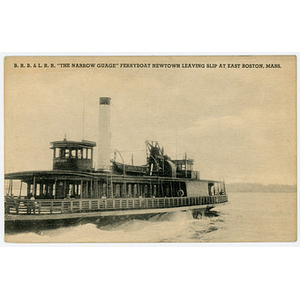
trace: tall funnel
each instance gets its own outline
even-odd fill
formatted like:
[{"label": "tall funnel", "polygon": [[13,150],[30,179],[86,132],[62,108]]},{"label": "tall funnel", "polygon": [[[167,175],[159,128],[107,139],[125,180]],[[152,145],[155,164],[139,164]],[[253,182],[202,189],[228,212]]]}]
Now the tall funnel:
[{"label": "tall funnel", "polygon": [[99,117],[98,140],[97,144],[98,150],[98,163],[97,168],[100,169],[108,170],[110,165],[111,165],[110,160],[110,108],[110,104],[111,98],[107,97],[100,97],[99,106]]}]

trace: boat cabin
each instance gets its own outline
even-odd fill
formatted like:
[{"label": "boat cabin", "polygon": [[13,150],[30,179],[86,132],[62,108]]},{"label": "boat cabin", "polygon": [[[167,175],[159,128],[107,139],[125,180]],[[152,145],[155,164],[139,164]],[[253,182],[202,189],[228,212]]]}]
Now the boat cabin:
[{"label": "boat cabin", "polygon": [[185,159],[177,160],[172,160],[176,167],[176,177],[179,178],[183,178],[200,179],[200,176],[198,171],[193,171],[193,168],[194,160],[192,159],[183,158]]},{"label": "boat cabin", "polygon": [[80,142],[74,141],[69,141],[68,142],[66,138],[62,141],[55,141],[51,143],[53,151],[53,170],[63,170],[84,171],[89,172],[93,170],[93,148],[97,144],[94,142],[84,140]]}]

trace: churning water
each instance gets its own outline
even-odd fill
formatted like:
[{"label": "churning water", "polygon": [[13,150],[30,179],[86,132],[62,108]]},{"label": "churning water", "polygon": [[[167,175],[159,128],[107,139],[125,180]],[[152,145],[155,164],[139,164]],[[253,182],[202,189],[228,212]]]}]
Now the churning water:
[{"label": "churning water", "polygon": [[297,234],[297,207],[296,194],[292,193],[233,193],[229,195],[229,203],[214,208],[211,213],[200,219],[194,219],[190,212],[169,213],[152,217],[146,220],[127,220],[105,224],[97,222],[81,224],[53,229],[38,229],[27,232],[9,233],[5,235],[6,242],[16,242],[59,243],[90,242],[95,243],[148,242],[269,242],[291,242],[296,240]]}]

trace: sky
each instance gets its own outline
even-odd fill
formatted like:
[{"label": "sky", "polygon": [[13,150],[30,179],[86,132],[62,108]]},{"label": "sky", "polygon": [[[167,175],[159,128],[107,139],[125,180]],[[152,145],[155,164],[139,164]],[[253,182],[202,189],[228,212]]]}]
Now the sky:
[{"label": "sky", "polygon": [[[99,97],[111,97],[111,149],[118,149],[122,154],[126,162],[130,163],[132,153],[135,164],[144,164],[146,157],[145,140],[157,140],[171,158],[181,159],[186,154],[195,160],[194,169],[200,171],[201,179],[225,179],[226,183],[245,182],[272,184],[296,184],[296,58],[292,56],[196,56],[158,57],[151,57],[8,57],[5,61],[4,95],[5,131],[5,172],[11,172],[27,170],[48,170],[52,168],[52,153],[49,148],[51,141],[62,140],[66,134],[68,140],[97,140],[97,131],[99,104]],[[96,68],[60,67],[59,63],[111,63],[118,63],[117,68]],[[181,68],[152,68],[155,63],[179,63]],[[150,67],[137,68],[131,67],[121,68],[120,63],[135,64],[150,64]],[[53,68],[34,68],[33,63],[54,64]],[[262,64],[264,68],[242,67],[243,64]],[[280,68],[266,68],[267,64],[280,64]],[[30,63],[31,67],[20,68],[20,63]],[[191,64],[203,64],[205,66],[196,68]],[[230,69],[228,64],[240,65]],[[208,64],[216,64],[215,68],[208,67]],[[83,133],[83,109],[85,116]],[[220,64],[227,67],[221,69]],[[185,67],[181,64],[190,64]]]}]

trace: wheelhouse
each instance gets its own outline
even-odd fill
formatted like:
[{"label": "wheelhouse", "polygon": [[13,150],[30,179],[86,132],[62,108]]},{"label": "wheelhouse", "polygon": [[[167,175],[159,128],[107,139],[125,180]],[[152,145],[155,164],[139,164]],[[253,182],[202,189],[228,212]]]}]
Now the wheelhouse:
[{"label": "wheelhouse", "polygon": [[62,141],[55,141],[51,143],[53,151],[53,170],[63,170],[86,171],[93,171],[93,148],[97,144],[94,142],[86,141],[84,140],[80,142],[72,141],[67,141],[66,138]]}]

